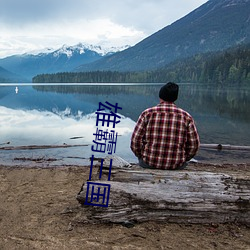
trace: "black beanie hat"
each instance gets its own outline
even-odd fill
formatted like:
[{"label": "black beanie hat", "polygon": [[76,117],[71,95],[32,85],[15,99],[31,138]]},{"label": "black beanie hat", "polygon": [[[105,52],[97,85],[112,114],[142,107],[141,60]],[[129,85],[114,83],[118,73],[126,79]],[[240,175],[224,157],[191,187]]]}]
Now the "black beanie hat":
[{"label": "black beanie hat", "polygon": [[179,87],[176,83],[170,82],[169,82],[162,87],[161,88],[159,92],[159,97],[163,100],[168,102],[172,102],[176,101],[178,97],[178,93]]}]

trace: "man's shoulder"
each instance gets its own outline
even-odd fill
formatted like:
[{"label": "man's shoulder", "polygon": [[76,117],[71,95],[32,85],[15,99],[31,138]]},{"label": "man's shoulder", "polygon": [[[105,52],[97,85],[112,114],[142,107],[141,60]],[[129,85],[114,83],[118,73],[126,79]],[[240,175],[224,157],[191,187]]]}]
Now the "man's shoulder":
[{"label": "man's shoulder", "polygon": [[181,108],[177,107],[177,109],[176,113],[177,113],[184,119],[189,123],[194,121],[192,115],[188,112]]},{"label": "man's shoulder", "polygon": [[191,116],[186,110],[185,110],[179,107],[176,107],[176,111],[183,114],[184,115],[192,117]]},{"label": "man's shoulder", "polygon": [[153,112],[157,112],[159,110],[158,105],[154,106],[153,106],[146,109],[141,113],[145,115],[148,114],[149,114]]},{"label": "man's shoulder", "polygon": [[150,107],[144,110],[142,113],[143,116],[147,116],[153,113],[161,113],[163,112],[170,113],[168,112],[173,113],[179,114],[188,118],[191,118],[192,120],[192,117],[188,112],[183,109],[179,107],[174,104],[166,104],[162,103],[155,106]]}]

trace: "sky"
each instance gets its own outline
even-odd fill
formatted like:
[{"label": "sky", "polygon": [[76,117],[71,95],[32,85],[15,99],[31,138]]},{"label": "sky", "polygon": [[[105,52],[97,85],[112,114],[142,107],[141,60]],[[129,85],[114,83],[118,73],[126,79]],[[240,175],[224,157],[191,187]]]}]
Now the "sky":
[{"label": "sky", "polygon": [[208,0],[180,0],[176,1],[170,0],[87,0],[0,0],[0,58],[15,54],[20,54],[29,52],[42,50],[48,48],[56,49],[65,44],[73,46],[80,42],[95,45],[100,45],[106,47],[130,45],[132,46],[145,38],[186,15],[206,2]]}]

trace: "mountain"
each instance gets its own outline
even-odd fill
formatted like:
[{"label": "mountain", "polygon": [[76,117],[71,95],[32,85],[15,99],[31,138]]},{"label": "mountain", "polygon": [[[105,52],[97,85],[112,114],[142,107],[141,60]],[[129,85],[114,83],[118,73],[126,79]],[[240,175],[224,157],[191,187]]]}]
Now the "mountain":
[{"label": "mountain", "polygon": [[177,59],[186,58],[195,54],[222,50],[240,44],[248,43],[250,40],[250,0],[210,0],[189,14],[170,25],[157,32],[143,40],[134,46],[122,51],[101,59],[93,63],[83,65],[74,70],[79,72],[84,71],[106,70],[119,71],[135,71],[150,70],[162,67]]},{"label": "mountain", "polygon": [[2,67],[0,67],[0,82],[2,83],[6,83],[17,82],[24,81],[27,79],[24,79],[24,78],[13,73],[7,70]]},{"label": "mountain", "polygon": [[118,48],[114,47],[108,48],[104,48],[100,46],[88,45],[80,43],[74,46],[69,46],[65,45],[58,49],[53,51],[49,49],[45,52],[38,52],[31,54],[14,55],[6,58],[0,59],[0,66],[10,71],[14,72],[27,78],[31,81],[32,77],[38,74],[45,73],[51,73],[72,71],[75,68],[83,64],[92,62],[123,49],[126,49],[128,46]]},{"label": "mountain", "polygon": [[229,84],[237,86],[250,84],[250,43],[247,44],[234,46],[222,51],[210,52],[198,54],[184,59],[180,59],[156,70],[131,72],[105,71],[77,72],[68,72],[52,74],[44,74],[38,75],[31,80],[35,83],[70,83],[74,82],[81,83],[158,83],[164,83],[168,78],[175,82],[210,83],[218,83],[220,86]]}]

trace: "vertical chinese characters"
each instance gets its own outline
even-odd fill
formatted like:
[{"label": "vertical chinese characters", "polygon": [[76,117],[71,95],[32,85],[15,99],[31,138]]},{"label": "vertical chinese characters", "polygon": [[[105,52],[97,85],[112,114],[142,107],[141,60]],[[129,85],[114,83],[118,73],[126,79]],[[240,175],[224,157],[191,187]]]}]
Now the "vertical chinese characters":
[{"label": "vertical chinese characters", "polygon": [[[95,136],[93,141],[94,145],[92,145],[91,150],[94,152],[105,153],[111,154],[116,152],[116,146],[118,133],[114,131],[116,124],[120,123],[120,117],[117,113],[119,109],[120,111],[122,108],[118,106],[118,102],[114,105],[106,101],[105,104],[99,102],[99,107],[95,113],[97,115],[96,120],[96,131],[93,135]],[[94,155],[92,155],[91,160],[90,172],[89,177],[89,181],[87,182],[87,186],[86,199],[84,204],[87,205],[97,206],[108,207],[109,196],[110,190],[110,184],[99,183],[95,182],[91,182],[91,178],[94,158]],[[111,172],[112,166],[112,159],[110,159],[108,181],[110,181]],[[99,179],[101,179],[102,173],[103,163],[104,159],[101,159],[101,164],[100,168]]]}]

